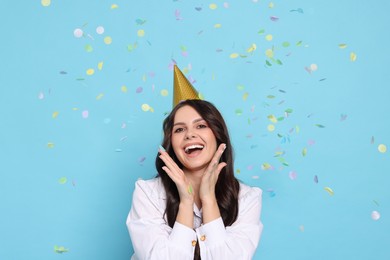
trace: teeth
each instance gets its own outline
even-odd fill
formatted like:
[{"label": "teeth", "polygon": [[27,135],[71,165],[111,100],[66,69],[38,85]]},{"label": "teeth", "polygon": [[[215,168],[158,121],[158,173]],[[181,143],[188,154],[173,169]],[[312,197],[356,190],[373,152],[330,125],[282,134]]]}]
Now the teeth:
[{"label": "teeth", "polygon": [[186,153],[189,153],[189,150],[199,148],[199,149],[203,149],[205,147],[201,145],[191,145],[185,148],[185,150]]}]

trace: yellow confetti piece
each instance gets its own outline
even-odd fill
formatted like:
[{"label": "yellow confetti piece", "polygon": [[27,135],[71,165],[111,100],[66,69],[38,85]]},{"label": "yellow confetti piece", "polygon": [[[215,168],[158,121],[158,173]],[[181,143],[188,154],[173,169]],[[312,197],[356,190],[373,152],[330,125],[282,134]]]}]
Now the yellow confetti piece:
[{"label": "yellow confetti piece", "polygon": [[215,28],[221,28],[222,26],[222,25],[218,23],[219,24],[215,24],[214,27]]},{"label": "yellow confetti piece", "polygon": [[334,195],[334,191],[329,187],[326,187],[323,189],[329,193],[329,195],[333,196]]},{"label": "yellow confetti piece", "polygon": [[103,62],[99,62],[98,65],[98,69],[101,70],[102,70],[103,66]]},{"label": "yellow confetti piece", "polygon": [[305,156],[307,155],[307,148],[304,148],[302,151],[302,155]]},{"label": "yellow confetti piece", "polygon": [[248,93],[244,93],[243,97],[242,97],[244,101],[246,101],[248,97],[249,94]]},{"label": "yellow confetti piece", "polygon": [[263,170],[267,170],[271,169],[271,165],[268,163],[264,163],[261,165],[261,169]]},{"label": "yellow confetti piece", "polygon": [[116,9],[120,7],[116,4],[112,4],[111,7],[111,9]]},{"label": "yellow confetti piece", "polygon": [[112,38],[110,36],[106,36],[104,39],[104,43],[108,45],[110,45],[112,42]]},{"label": "yellow confetti piece", "polygon": [[310,67],[311,72],[312,71],[316,71],[318,68],[317,64],[311,64]]},{"label": "yellow confetti piece", "polygon": [[61,177],[58,182],[61,184],[65,184],[67,182],[67,178],[65,177]]},{"label": "yellow confetti piece", "polygon": [[273,50],[272,49],[268,49],[265,51],[265,55],[269,58],[273,58],[274,54]]},{"label": "yellow confetti piece", "polygon": [[138,37],[144,37],[145,33],[146,32],[142,29],[138,30],[137,33]]},{"label": "yellow confetti piece", "polygon": [[238,168],[236,171],[237,174],[240,174],[241,172],[240,168],[239,170]]},{"label": "yellow confetti piece", "polygon": [[47,147],[51,149],[54,148],[55,145],[53,144],[55,143],[49,142],[47,143]]},{"label": "yellow confetti piece", "polygon": [[148,104],[142,104],[141,109],[145,112],[149,111],[150,107]]},{"label": "yellow confetti piece", "polygon": [[351,52],[350,55],[350,60],[353,62],[355,62],[357,58],[357,55],[353,52]]},{"label": "yellow confetti piece", "polygon": [[274,8],[274,3],[272,2],[271,1],[268,5],[269,8]]},{"label": "yellow confetti piece", "polygon": [[51,5],[51,0],[41,0],[41,4],[42,6],[47,7]]},{"label": "yellow confetti piece", "polygon": [[272,41],[273,37],[271,34],[269,34],[265,36],[265,39],[268,41]]},{"label": "yellow confetti piece", "polygon": [[276,123],[277,123],[277,119],[274,115],[270,115],[267,117],[271,122]]},{"label": "yellow confetti piece", "polygon": [[72,108],[73,111],[78,111],[80,109],[78,108]]},{"label": "yellow confetti piece", "polygon": [[104,94],[102,93],[100,93],[96,98],[96,100],[99,100],[103,98]]},{"label": "yellow confetti piece", "polygon": [[168,90],[164,89],[160,91],[160,94],[165,97],[166,96],[168,96]]},{"label": "yellow confetti piece", "polygon": [[142,82],[143,80],[144,82],[147,80],[147,76],[144,74],[142,78]]},{"label": "yellow confetti piece", "polygon": [[247,50],[248,53],[250,53],[256,50],[257,48],[256,44],[252,44],[251,47],[250,46]]},{"label": "yellow confetti piece", "polygon": [[275,130],[275,126],[272,124],[271,124],[267,126],[267,130],[270,132],[273,132]]},{"label": "yellow confetti piece", "polygon": [[209,7],[212,11],[213,10],[217,9],[217,5],[214,3],[213,3],[209,5]]},{"label": "yellow confetti piece", "polygon": [[95,70],[94,72],[94,69],[91,68],[87,70],[86,73],[86,74],[90,76],[94,74]]},{"label": "yellow confetti piece", "polygon": [[124,84],[121,88],[121,91],[125,93],[129,90],[127,88]]},{"label": "yellow confetti piece", "polygon": [[388,150],[387,149],[386,145],[382,144],[379,144],[378,147],[378,151],[382,153],[384,153]]},{"label": "yellow confetti piece", "polygon": [[297,126],[295,128],[296,133],[298,134],[300,132],[300,128],[301,127]]},{"label": "yellow confetti piece", "polygon": [[239,55],[238,53],[232,53],[230,56],[230,58],[234,59],[240,56]]},{"label": "yellow confetti piece", "polygon": [[152,112],[154,112],[154,108],[150,107],[149,106],[149,111]]},{"label": "yellow confetti piece", "polygon": [[347,47],[347,44],[339,44],[339,46],[338,44],[339,48],[343,49]]},{"label": "yellow confetti piece", "polygon": [[52,118],[57,118],[59,114],[59,112],[55,111],[54,113],[53,111]]}]

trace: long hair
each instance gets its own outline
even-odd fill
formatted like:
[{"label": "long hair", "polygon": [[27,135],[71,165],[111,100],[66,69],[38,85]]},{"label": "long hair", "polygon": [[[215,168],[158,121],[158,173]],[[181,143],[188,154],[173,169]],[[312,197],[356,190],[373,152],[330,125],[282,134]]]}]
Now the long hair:
[{"label": "long hair", "polygon": [[[166,118],[163,123],[164,136],[162,145],[179,167],[182,168],[182,165],[175,155],[172,145],[171,140],[173,126],[176,113],[179,109],[185,106],[190,106],[197,111],[202,118],[206,121],[216,138],[217,147],[222,143],[226,143],[226,148],[221,157],[221,161],[227,164],[221,171],[218,178],[215,189],[215,194],[222,219],[225,227],[233,224],[237,218],[238,212],[238,203],[239,183],[234,174],[233,150],[226,124],[221,114],[213,104],[207,101],[201,100],[185,100],[177,105]],[[165,189],[167,198],[166,203],[165,216],[170,227],[174,225],[178,211],[180,200],[176,185],[162,168],[165,165],[157,153],[155,165]],[[199,247],[197,242],[194,259],[200,259]]]}]

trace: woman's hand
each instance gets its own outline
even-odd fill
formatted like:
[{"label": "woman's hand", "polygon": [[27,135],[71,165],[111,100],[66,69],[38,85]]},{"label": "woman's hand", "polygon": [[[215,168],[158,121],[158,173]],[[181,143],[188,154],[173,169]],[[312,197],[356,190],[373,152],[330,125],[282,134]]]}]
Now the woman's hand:
[{"label": "woman's hand", "polygon": [[159,150],[160,155],[159,158],[166,164],[162,168],[168,175],[176,185],[179,195],[181,204],[182,203],[191,203],[191,206],[194,202],[194,193],[192,185],[186,177],[183,171],[178,166],[166,151],[161,148]]},{"label": "woman's hand", "polygon": [[227,164],[224,162],[218,163],[223,153],[226,148],[226,144],[222,143],[219,146],[203,175],[200,187],[199,194],[201,202],[203,206],[216,203],[215,192],[215,186],[217,182],[219,175],[221,171]]}]

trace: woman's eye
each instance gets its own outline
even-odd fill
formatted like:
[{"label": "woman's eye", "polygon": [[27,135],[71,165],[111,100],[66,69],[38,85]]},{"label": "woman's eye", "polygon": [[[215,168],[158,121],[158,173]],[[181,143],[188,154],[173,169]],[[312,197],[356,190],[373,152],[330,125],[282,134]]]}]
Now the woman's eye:
[{"label": "woman's eye", "polygon": [[202,124],[198,125],[198,128],[207,128],[207,125],[205,124]]},{"label": "woman's eye", "polygon": [[182,128],[176,128],[174,131],[174,133],[180,133],[181,132],[185,130]]}]

